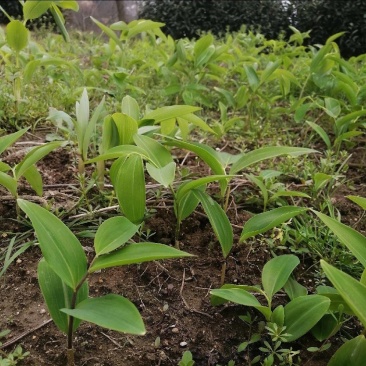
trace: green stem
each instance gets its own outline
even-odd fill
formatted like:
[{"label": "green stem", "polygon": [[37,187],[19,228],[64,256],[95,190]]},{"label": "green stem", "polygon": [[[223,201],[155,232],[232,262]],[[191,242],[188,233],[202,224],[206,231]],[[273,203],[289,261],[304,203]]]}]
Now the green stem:
[{"label": "green stem", "polygon": [[[73,338],[73,332],[74,318],[73,316],[69,316],[68,330],[67,339],[67,350],[68,366],[74,366],[74,359]],[[86,272],[86,273],[79,283],[76,287],[73,293],[70,306],[70,309],[75,309],[77,298],[77,296],[78,292],[83,284],[86,280],[90,272]]]}]

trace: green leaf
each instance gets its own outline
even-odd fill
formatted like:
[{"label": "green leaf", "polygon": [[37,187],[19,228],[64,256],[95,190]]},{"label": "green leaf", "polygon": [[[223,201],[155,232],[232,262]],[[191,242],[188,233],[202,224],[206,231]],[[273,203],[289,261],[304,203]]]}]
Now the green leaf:
[{"label": "green leaf", "polygon": [[329,228],[338,238],[352,253],[362,264],[366,268],[366,237],[361,234],[348,226],[341,223],[336,220],[325,215],[319,212],[313,211]]},{"label": "green leaf", "polygon": [[6,149],[20,138],[23,134],[27,132],[28,128],[24,128],[14,133],[5,135],[0,137],[0,154],[2,154]]},{"label": "green leaf", "polygon": [[26,155],[23,159],[15,168],[15,179],[19,180],[19,179],[25,172],[27,170],[34,164],[36,163],[53,150],[60,146],[61,146],[62,142],[60,141],[56,141],[54,142],[48,143],[34,148],[26,154]]},{"label": "green leaf", "polygon": [[88,164],[104,160],[109,160],[128,156],[132,154],[138,155],[142,157],[144,159],[149,160],[149,158],[146,154],[145,150],[139,147],[131,145],[119,145],[121,146],[116,146],[110,149],[109,149],[104,153],[95,158],[86,161],[85,163]]},{"label": "green leaf", "polygon": [[146,262],[155,260],[188,257],[192,255],[168,246],[161,244],[146,242],[144,243],[137,243],[129,244],[124,247],[113,252],[99,257],[95,260],[89,269],[89,272],[94,272],[98,270],[116,266],[121,266]]},{"label": "green leaf", "polygon": [[283,255],[273,258],[264,265],[262,272],[262,285],[265,292],[270,299],[272,299],[273,295],[281,289],[285,285],[293,271],[300,262],[298,258],[294,255],[289,254],[287,255]]},{"label": "green leaf", "polygon": [[133,136],[137,133],[138,129],[138,126],[136,120],[126,114],[120,113],[113,113],[112,118],[117,128],[119,136],[119,144],[122,145],[129,144],[133,144]]},{"label": "green leaf", "polygon": [[79,319],[93,323],[105,328],[125,333],[140,335],[144,335],[146,331],[141,316],[133,303],[127,299],[118,295],[111,294],[97,298],[89,298],[79,303],[75,309],[60,309],[65,313]]},{"label": "green leaf", "polygon": [[[205,62],[207,62],[212,55],[215,51],[215,47],[213,45],[213,35],[209,34],[202,37],[198,40],[196,42],[194,46],[194,59],[195,67],[198,68],[202,66]],[[211,47],[209,46],[213,46],[213,48]]]},{"label": "green leaf", "polygon": [[325,105],[325,112],[331,117],[335,119],[338,117],[341,111],[341,107],[339,101],[333,98],[328,97],[324,99]]},{"label": "green leaf", "polygon": [[158,168],[162,168],[169,164],[173,162],[172,154],[163,146],[155,140],[147,136],[135,134],[133,139],[137,146],[141,148],[149,158],[152,163]]},{"label": "green leaf", "polygon": [[250,87],[254,92],[256,91],[260,84],[260,80],[255,70],[252,66],[244,65],[244,69],[247,76]]},{"label": "green leaf", "polygon": [[230,174],[236,174],[241,170],[255,163],[268,159],[276,157],[283,155],[296,156],[312,153],[316,153],[317,151],[312,149],[293,147],[287,147],[276,146],[272,147],[264,147],[250,152],[244,155],[237,161],[231,166]]},{"label": "green leaf", "polygon": [[163,167],[159,168],[157,168],[151,164],[147,163],[146,164],[146,168],[150,176],[165,187],[166,188],[172,184],[174,180],[175,176],[176,164],[177,163],[171,162],[170,163]]},{"label": "green leaf", "polygon": [[16,180],[6,173],[0,171],[0,185],[4,187],[11,193],[13,197],[16,197],[17,195],[17,189],[18,185]]},{"label": "green leaf", "polygon": [[23,174],[23,175],[32,188],[37,194],[37,195],[42,196],[43,192],[43,186],[42,177],[40,173],[37,168],[33,165],[32,164]]},{"label": "green leaf", "polygon": [[358,205],[364,210],[366,210],[366,198],[358,196],[350,195],[349,196],[345,196],[349,199],[354,202]]},{"label": "green leaf", "polygon": [[349,340],[340,347],[332,357],[329,362],[328,366],[363,366],[366,358],[366,340],[364,335],[360,335],[357,337]]},{"label": "green leaf", "polygon": [[296,297],[303,296],[307,295],[307,288],[298,283],[291,275],[283,288],[291,300],[295,299]]},{"label": "green leaf", "polygon": [[[265,316],[268,321],[271,315],[271,310],[267,307],[261,305],[254,295],[243,289],[237,288],[229,288],[227,289],[215,289],[210,291],[211,296],[213,296],[213,299],[217,298],[221,298],[234,303],[241,305],[253,307],[259,311]],[[211,300],[212,303],[212,297]]]},{"label": "green leaf", "polygon": [[224,258],[226,258],[230,252],[233,244],[233,232],[232,227],[228,218],[225,212],[218,203],[213,200],[207,193],[199,190],[195,190],[194,195],[199,199],[204,210],[208,218],[218,240],[221,246]]},{"label": "green leaf", "polygon": [[234,176],[224,175],[213,175],[211,176],[203,177],[186,183],[181,185],[178,189],[176,193],[176,197],[175,198],[179,204],[181,199],[190,191],[208,183],[215,181],[217,181],[230,179]]},{"label": "green leaf", "polygon": [[10,48],[16,52],[18,53],[28,45],[29,30],[28,32],[28,30],[21,21],[17,20],[11,20],[6,27],[6,34],[7,42]]},{"label": "green leaf", "polygon": [[66,28],[65,25],[65,20],[63,15],[59,8],[55,4],[53,1],[52,5],[49,10],[53,17],[55,22],[65,41],[65,42],[69,42],[70,38]]},{"label": "green leaf", "polygon": [[139,226],[132,224],[127,218],[123,217],[114,217],[108,219],[101,224],[98,229],[95,236],[94,244],[96,255],[99,256],[110,252],[116,249],[127,242],[139,230]]},{"label": "green leaf", "polygon": [[263,233],[285,222],[299,214],[305,212],[308,208],[304,208],[292,206],[283,206],[254,216],[247,221],[244,226],[241,234],[240,241],[243,241],[250,237]]},{"label": "green leaf", "polygon": [[320,136],[325,143],[328,149],[331,149],[332,145],[330,140],[325,130],[320,126],[315,123],[308,121],[305,122]]},{"label": "green leaf", "polygon": [[323,316],[328,310],[330,303],[329,299],[320,295],[310,295],[306,296],[300,296],[291,301],[284,307],[286,332],[291,335],[286,338],[286,342],[291,342],[299,338],[308,332]]},{"label": "green leaf", "polygon": [[42,0],[33,0],[29,1],[29,0],[24,3],[23,10],[24,19],[27,21],[33,19],[38,18],[42,15],[49,9],[52,4],[52,1]]},{"label": "green leaf", "polygon": [[272,313],[271,317],[271,321],[281,327],[284,325],[284,307],[281,305],[280,305],[276,307]]},{"label": "green leaf", "polygon": [[150,112],[144,116],[144,119],[150,119],[155,120],[155,123],[159,123],[165,120],[168,120],[172,118],[181,117],[190,113],[192,113],[201,109],[202,108],[184,105],[174,105],[172,106],[168,106],[156,109],[156,110]]},{"label": "green leaf", "polygon": [[325,314],[321,319],[311,330],[312,335],[320,342],[322,342],[329,338],[333,335],[340,329],[341,325],[338,321],[334,314]]},{"label": "green leaf", "polygon": [[63,8],[63,9],[67,9],[72,10],[76,12],[79,10],[79,5],[77,1],[75,0],[55,0],[52,2],[56,3],[57,6]]},{"label": "green leaf", "polygon": [[365,328],[366,325],[366,286],[362,284],[347,274],[326,263],[325,261],[321,260],[321,265],[325,273],[334,286],[354,313],[362,323]]},{"label": "green leaf", "polygon": [[20,199],[17,200],[19,206],[26,214],[30,219],[37,235],[40,247],[43,255],[48,264],[52,269],[67,285],[74,290],[86,274],[87,260],[84,252],[80,243],[75,236],[65,224],[50,212],[36,204]]},{"label": "green leaf", "polygon": [[135,224],[140,224],[144,219],[146,203],[146,197],[145,180],[143,162],[141,156],[133,154],[126,158],[121,158],[114,162],[110,171],[110,175],[118,200],[120,206],[124,214],[129,220]]},{"label": "green leaf", "polygon": [[[199,203],[199,199],[198,198],[194,193],[197,189],[201,189],[203,190],[206,188],[205,185],[199,187],[194,190],[192,190],[185,194],[179,201],[175,200],[174,205],[178,222],[180,223],[186,218],[195,210]],[[187,183],[183,183],[182,186],[185,184]]]},{"label": "green leaf", "polygon": [[134,119],[137,122],[140,118],[140,111],[139,106],[136,100],[130,96],[128,95],[122,99],[122,113],[127,115]]},{"label": "green leaf", "polygon": [[[43,258],[38,265],[38,279],[42,294],[45,300],[49,312],[57,327],[66,334],[68,333],[69,316],[59,310],[62,308],[70,307],[72,299],[73,293],[72,289],[63,283],[59,276],[54,272]],[[78,292],[76,304],[84,300],[88,297],[88,286],[85,281]],[[73,331],[76,330],[81,321],[75,318],[73,326]]]},{"label": "green leaf", "polygon": [[353,112],[352,112],[336,120],[335,125],[336,123],[337,130],[339,130],[344,126],[350,124],[348,123],[353,123],[354,120],[359,117],[364,116],[366,115],[366,110],[361,110]]},{"label": "green leaf", "polygon": [[91,16],[90,15],[91,20],[105,33],[119,46],[121,50],[123,50],[123,46],[122,43],[116,33],[111,29]]}]

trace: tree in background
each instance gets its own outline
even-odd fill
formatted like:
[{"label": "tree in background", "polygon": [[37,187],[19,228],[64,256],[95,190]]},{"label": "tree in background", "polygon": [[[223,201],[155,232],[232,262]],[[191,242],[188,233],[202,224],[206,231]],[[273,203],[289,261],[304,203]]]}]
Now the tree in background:
[{"label": "tree in background", "polygon": [[262,34],[269,38],[276,38],[280,32],[287,29],[289,22],[282,0],[197,0],[193,1],[189,0],[150,0],[144,1],[139,13],[139,18],[146,18],[166,23],[164,31],[174,38],[181,38],[185,37],[192,38],[197,37],[200,32],[211,31],[214,35],[224,34],[227,30],[236,31],[244,24],[249,28],[260,30]]},{"label": "tree in background", "polygon": [[164,22],[166,26],[164,31],[175,39],[185,37],[192,38],[197,37],[201,31],[211,31],[214,35],[224,34],[227,30],[238,31],[242,25],[246,25],[249,29],[259,30],[267,39],[275,39],[283,32],[290,34],[289,25],[293,25],[302,32],[312,30],[309,43],[314,44],[318,43],[323,44],[329,36],[342,31],[346,31],[345,35],[337,40],[343,57],[355,56],[366,52],[366,0],[231,0],[147,0],[142,2],[139,17]]}]

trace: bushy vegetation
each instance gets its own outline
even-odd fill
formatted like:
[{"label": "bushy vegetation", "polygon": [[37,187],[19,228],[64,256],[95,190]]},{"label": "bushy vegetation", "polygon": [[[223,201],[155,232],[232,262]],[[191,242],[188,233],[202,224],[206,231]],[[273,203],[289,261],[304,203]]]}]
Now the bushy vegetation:
[{"label": "bushy vegetation", "polygon": [[175,38],[196,37],[202,32],[211,31],[214,35],[225,34],[226,30],[237,31],[242,26],[246,26],[248,30],[258,31],[268,39],[275,39],[284,35],[289,35],[289,25],[294,26],[302,32],[311,31],[309,41],[305,44],[323,44],[331,35],[341,32],[346,32],[338,43],[344,57],[356,56],[364,53],[366,46],[364,34],[366,30],[366,20],[364,16],[366,9],[366,3],[362,0],[290,0],[285,2],[278,0],[259,0],[241,1],[233,0],[225,1],[215,0],[211,1],[203,0],[197,1],[147,0],[142,3],[140,13],[141,18],[145,18],[163,22],[167,25],[162,29]]},{"label": "bushy vegetation", "polygon": [[[363,234],[362,216],[347,218],[354,226],[343,224],[342,211],[336,206],[340,187],[361,210],[366,210],[365,198],[353,193],[357,188],[348,173],[351,153],[364,149],[362,137],[366,126],[365,87],[366,70],[365,55],[345,61],[336,45],[342,34],[336,34],[324,40],[324,45],[303,46],[310,34],[292,27],[289,40],[267,38],[262,34],[243,29],[219,38],[209,32],[193,40],[168,38],[161,30],[163,24],[148,20],[115,23],[109,27],[92,18],[110,40],[90,34],[73,33],[68,44],[59,35],[30,33],[24,25],[51,8],[65,40],[69,40],[59,6],[78,8],[76,2],[48,2],[25,2],[21,21],[13,19],[0,35],[1,73],[4,77],[0,105],[2,135],[0,139],[0,189],[14,208],[11,226],[2,238],[0,277],[31,246],[42,254],[37,270],[40,289],[49,313],[60,332],[67,334],[67,365],[74,365],[74,336],[82,320],[121,332],[141,335],[146,332],[143,319],[135,303],[120,295],[89,296],[90,277],[101,270],[159,260],[192,257],[182,250],[184,224],[191,215],[203,215],[212,232],[213,248],[222,265],[218,272],[221,284],[208,289],[212,306],[219,306],[229,302],[254,309],[258,316],[242,315],[243,328],[248,326],[252,335],[238,345],[238,362],[290,365],[301,362],[298,339],[311,334],[318,343],[310,352],[326,351],[335,336],[351,318],[366,328],[366,238]],[[54,149],[66,149],[76,162],[73,190],[67,189],[73,192],[73,204],[55,207],[54,201],[43,198],[45,172],[40,173],[36,165]],[[252,247],[264,248],[269,257],[255,283],[227,283],[227,264],[235,257],[234,250],[245,244]],[[175,220],[172,241],[158,244],[144,225],[161,202]],[[328,365],[333,366],[365,358],[365,330],[359,335],[347,328],[348,339],[330,359]],[[34,137],[40,125],[48,127],[44,142],[31,147],[15,162],[7,159],[10,149],[25,136]],[[94,246],[85,248],[73,232],[72,225],[81,214],[83,227],[97,216],[96,225],[86,231]],[[187,352],[178,365],[192,365],[192,354]],[[295,271],[301,263],[310,281],[306,282]],[[234,218],[240,220],[245,209],[251,219],[234,224]],[[361,173],[366,167],[361,157],[357,164]],[[17,358],[28,356],[18,349]],[[16,356],[2,353],[9,361]],[[200,164],[188,165],[187,158]],[[196,250],[185,243],[184,249]],[[25,226],[33,229],[24,234]]]}]

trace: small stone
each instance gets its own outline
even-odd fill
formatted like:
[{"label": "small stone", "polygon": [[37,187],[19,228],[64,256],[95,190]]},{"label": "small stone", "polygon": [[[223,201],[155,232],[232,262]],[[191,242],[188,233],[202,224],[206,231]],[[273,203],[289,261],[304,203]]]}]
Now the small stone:
[{"label": "small stone", "polygon": [[22,260],[21,259],[17,259],[16,262],[18,264],[22,263]]},{"label": "small stone", "polygon": [[40,314],[45,314],[46,312],[46,310],[45,309],[41,309],[40,312]]},{"label": "small stone", "polygon": [[186,347],[187,346],[187,342],[183,341],[184,342],[180,342],[180,346],[182,347]]},{"label": "small stone", "polygon": [[177,328],[172,328],[172,333],[179,333],[179,329]]}]

